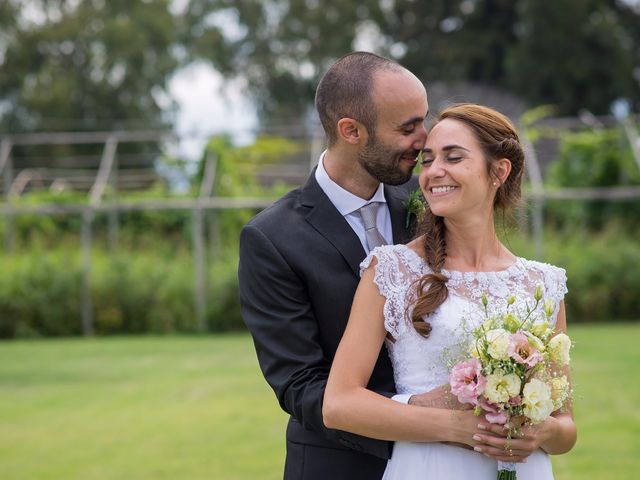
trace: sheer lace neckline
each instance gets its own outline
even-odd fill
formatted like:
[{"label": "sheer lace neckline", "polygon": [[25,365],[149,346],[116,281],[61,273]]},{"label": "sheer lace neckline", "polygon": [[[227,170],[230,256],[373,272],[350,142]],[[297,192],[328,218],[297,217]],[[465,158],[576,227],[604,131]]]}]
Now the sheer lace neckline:
[{"label": "sheer lace neckline", "polygon": [[[479,275],[496,275],[501,276],[503,275],[508,276],[519,270],[522,266],[523,258],[516,256],[514,262],[505,269],[493,271],[468,271],[444,269],[441,270],[444,275],[448,277],[467,277],[467,278]],[[426,260],[418,253],[413,249],[407,245],[402,244],[397,246],[403,250],[408,252],[412,255],[414,260],[418,260],[423,265],[427,266]]]}]

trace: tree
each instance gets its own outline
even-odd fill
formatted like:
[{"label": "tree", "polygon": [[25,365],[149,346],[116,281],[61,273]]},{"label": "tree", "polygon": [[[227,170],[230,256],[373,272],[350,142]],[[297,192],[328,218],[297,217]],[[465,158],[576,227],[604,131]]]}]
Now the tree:
[{"label": "tree", "polygon": [[264,119],[299,117],[308,111],[316,84],[328,65],[347,52],[365,45],[369,49],[396,59],[426,82],[466,80],[509,88],[523,96],[531,106],[543,103],[556,103],[561,113],[572,114],[585,107],[595,113],[606,113],[612,100],[622,96],[637,102],[639,95],[638,70],[640,63],[640,12],[627,1],[601,0],[560,0],[556,2],[540,2],[533,0],[434,0],[427,2],[411,0],[362,0],[355,2],[340,0],[190,0],[187,10],[200,20],[201,39],[214,38],[215,51],[202,41],[194,42],[193,54],[208,59],[228,76],[242,76],[261,109]]},{"label": "tree", "polygon": [[[176,20],[168,10],[168,0],[130,1],[121,0],[53,1],[42,0],[11,4],[5,3],[3,8],[13,15],[11,33],[5,36],[0,63],[3,72],[0,83],[5,112],[0,121],[0,128],[6,132],[57,130],[63,129],[84,130],[163,126],[167,124],[158,101],[165,94],[166,82],[179,64],[171,50],[177,38]],[[41,14],[28,14],[28,8]]]},{"label": "tree", "polygon": [[634,70],[639,68],[640,45],[637,34],[634,40],[630,33],[640,29],[640,16],[624,3],[598,0],[557,0],[553,2],[541,2],[533,0],[519,0],[519,16],[520,20],[518,42],[509,54],[507,71],[510,86],[533,104],[550,103],[557,104],[559,113],[574,114],[584,108],[596,114],[607,114],[613,100],[620,97],[626,97],[637,103],[640,97],[640,79]]}]

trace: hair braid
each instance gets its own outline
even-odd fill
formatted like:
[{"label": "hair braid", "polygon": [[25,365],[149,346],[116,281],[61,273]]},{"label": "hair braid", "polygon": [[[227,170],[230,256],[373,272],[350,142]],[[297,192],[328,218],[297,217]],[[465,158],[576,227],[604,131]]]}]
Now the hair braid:
[{"label": "hair braid", "polygon": [[411,314],[411,320],[414,327],[419,334],[426,338],[429,336],[432,328],[429,322],[425,321],[425,317],[435,311],[448,297],[447,278],[441,271],[446,259],[446,241],[444,219],[435,215],[427,208],[422,226],[424,233],[424,239],[423,244],[426,260],[432,272],[420,278],[416,283],[416,294],[418,299]]}]

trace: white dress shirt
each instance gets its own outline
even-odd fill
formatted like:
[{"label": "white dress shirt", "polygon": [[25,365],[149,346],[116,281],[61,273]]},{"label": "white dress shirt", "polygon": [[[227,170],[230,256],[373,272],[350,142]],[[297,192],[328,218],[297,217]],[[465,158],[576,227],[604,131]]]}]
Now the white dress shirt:
[{"label": "white dress shirt", "polygon": [[329,198],[332,203],[343,216],[357,235],[366,253],[368,253],[364,223],[358,210],[365,205],[374,202],[384,203],[377,210],[376,224],[377,228],[388,244],[393,243],[393,236],[390,215],[384,193],[383,184],[380,184],[374,195],[369,199],[363,199],[349,192],[333,181],[329,176],[324,167],[323,163],[325,152],[323,152],[320,157],[315,175],[316,180],[320,187]]}]

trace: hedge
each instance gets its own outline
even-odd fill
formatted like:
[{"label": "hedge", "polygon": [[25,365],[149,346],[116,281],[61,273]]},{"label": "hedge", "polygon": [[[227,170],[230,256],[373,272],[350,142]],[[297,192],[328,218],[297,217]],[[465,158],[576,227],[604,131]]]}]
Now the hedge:
[{"label": "hedge", "polygon": [[[198,328],[194,304],[194,278],[192,257],[186,252],[170,255],[157,252],[122,252],[112,255],[102,251],[94,251],[93,255],[90,281],[95,333],[99,335],[147,333],[196,332]],[[2,267],[0,271],[0,338],[80,335],[82,331],[81,308],[82,274],[80,253],[67,250],[59,250],[54,252],[36,251],[27,253],[0,256]],[[237,255],[229,254],[214,262],[209,270],[206,319],[208,331],[216,331],[238,329],[243,327],[239,312],[236,275]]]},{"label": "hedge", "polygon": [[[194,308],[193,261],[188,251],[169,251],[158,246],[141,252],[123,251],[111,255],[101,250],[94,251],[91,274],[91,289],[96,335],[149,333],[198,332]],[[598,234],[577,233],[569,236],[546,231],[544,246],[545,261],[564,267],[567,271],[569,292],[566,302],[569,323],[592,322],[608,320],[640,320],[640,243],[620,229],[612,227]],[[0,256],[0,338],[81,335],[81,302],[82,278],[80,253],[70,249],[52,251],[41,250]],[[208,272],[209,281],[206,310],[207,331],[214,332],[243,328],[238,301],[237,270],[237,251],[228,251],[212,260]],[[532,259],[533,245],[523,236],[514,236],[508,239],[508,244],[516,254]]]}]

